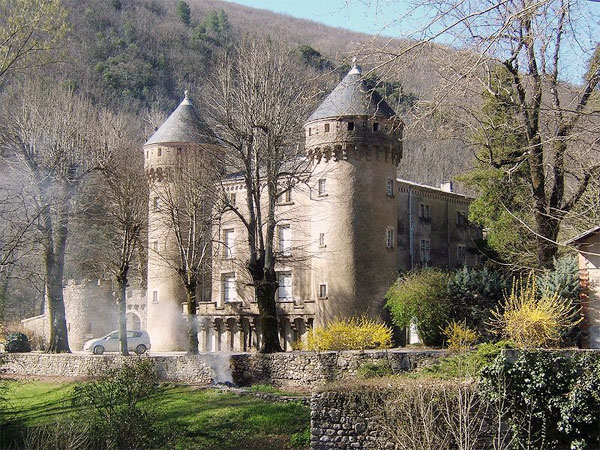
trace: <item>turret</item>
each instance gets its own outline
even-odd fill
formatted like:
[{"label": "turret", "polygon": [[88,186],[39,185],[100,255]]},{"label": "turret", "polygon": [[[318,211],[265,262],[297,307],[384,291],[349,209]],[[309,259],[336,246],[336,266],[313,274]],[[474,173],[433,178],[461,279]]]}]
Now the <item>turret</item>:
[{"label": "turret", "polygon": [[397,233],[396,170],[402,155],[402,125],[391,108],[376,91],[370,89],[362,78],[361,69],[356,64],[309,118],[305,125],[306,150],[314,165],[313,190],[311,197],[313,251],[317,254],[312,260],[312,283],[316,298],[316,322],[321,325],[334,318],[357,316],[365,314],[375,317],[381,313],[385,292],[396,276],[398,252],[397,245]]},{"label": "turret", "polygon": [[150,183],[148,241],[148,255],[147,324],[153,350],[162,351],[181,350],[185,348],[187,329],[182,306],[185,300],[185,292],[171,261],[176,257],[176,242],[174,233],[169,225],[168,214],[163,205],[166,190],[176,175],[177,162],[186,152],[201,151],[203,147],[215,145],[216,139],[212,132],[193,106],[186,90],[184,99],[176,109],[144,145],[145,171]]}]

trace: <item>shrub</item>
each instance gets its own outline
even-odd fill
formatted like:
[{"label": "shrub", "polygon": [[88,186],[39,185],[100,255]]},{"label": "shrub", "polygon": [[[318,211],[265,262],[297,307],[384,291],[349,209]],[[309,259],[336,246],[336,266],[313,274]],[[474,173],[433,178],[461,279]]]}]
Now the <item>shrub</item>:
[{"label": "shrub", "polygon": [[443,342],[443,329],[450,320],[451,306],[448,291],[449,274],[441,270],[428,268],[407,273],[398,279],[386,294],[386,305],[390,312],[394,324],[401,328],[408,328],[414,320],[421,341],[427,346],[440,346]]},{"label": "shrub", "polygon": [[572,256],[566,256],[554,261],[554,269],[546,271],[537,278],[538,292],[539,295],[549,292],[557,293],[562,298],[578,302],[581,289],[579,281],[579,270],[577,258]]},{"label": "shrub", "polygon": [[498,418],[508,421],[504,424],[498,424],[509,430],[514,448],[531,448],[542,449],[549,448],[596,449],[600,447],[600,358],[596,355],[567,354],[543,351],[522,351],[516,358],[508,355],[501,355],[490,365],[482,370],[479,386],[483,397],[492,403],[499,414]]},{"label": "shrub", "polygon": [[336,350],[350,350],[383,349],[391,347],[392,330],[385,325],[363,316],[357,319],[356,318],[336,320],[323,327],[317,327],[312,329],[307,333],[306,342],[300,344],[303,350],[315,350],[319,351]]},{"label": "shrub", "polygon": [[477,332],[466,325],[466,322],[460,323],[454,320],[449,324],[447,325],[443,332],[446,338],[446,343],[449,350],[456,351],[467,351],[474,345],[478,338]]},{"label": "shrub", "polygon": [[557,293],[543,293],[540,297],[537,292],[535,277],[531,273],[526,282],[521,279],[514,283],[510,295],[506,299],[502,311],[497,310],[492,313],[493,317],[490,323],[507,339],[514,343],[518,348],[545,348],[560,344],[562,334],[571,329],[581,321],[578,308],[569,300],[562,299]]},{"label": "shrub", "polygon": [[290,437],[290,444],[294,447],[308,448],[310,441],[310,428],[308,428],[301,432],[293,433]]},{"label": "shrub", "polygon": [[89,431],[84,424],[70,420],[61,420],[61,421],[37,426],[29,427],[24,430],[23,443],[23,448],[30,450],[90,450],[91,446]]},{"label": "shrub", "polygon": [[478,377],[482,369],[492,363],[502,350],[512,347],[507,341],[501,341],[496,343],[482,343],[478,345],[474,351],[462,352],[441,358],[434,364],[423,367],[420,371],[408,376],[417,378],[422,377],[447,380],[456,379],[473,379]]},{"label": "shrub", "polygon": [[31,346],[27,335],[21,332],[12,332],[7,334],[5,348],[7,352],[12,353],[22,353],[31,351]]},{"label": "shrub", "polygon": [[490,311],[499,307],[505,295],[510,289],[510,279],[500,271],[491,270],[486,267],[479,269],[469,269],[465,267],[460,269],[448,280],[448,291],[452,306],[452,317],[459,321],[464,321],[469,327],[474,329],[484,338],[488,341],[491,336],[487,335],[486,323],[490,318]]},{"label": "shrub", "polygon": [[73,404],[84,409],[82,416],[87,422],[91,438],[97,447],[109,449],[137,449],[154,448],[162,437],[160,432],[155,425],[155,418],[152,412],[141,406],[140,402],[157,392],[158,387],[156,370],[152,363],[148,360],[139,359],[133,363],[126,364],[121,368],[108,370],[101,374],[97,380],[75,386],[73,397]]},{"label": "shrub", "polygon": [[367,379],[386,377],[394,374],[390,363],[386,360],[382,360],[375,362],[367,362],[363,364],[358,368],[357,373],[358,378]]}]

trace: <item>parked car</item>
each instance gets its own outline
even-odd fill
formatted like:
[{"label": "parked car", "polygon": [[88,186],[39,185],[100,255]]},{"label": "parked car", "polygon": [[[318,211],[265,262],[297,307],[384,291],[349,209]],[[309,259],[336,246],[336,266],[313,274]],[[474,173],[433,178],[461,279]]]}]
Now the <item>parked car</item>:
[{"label": "parked car", "polygon": [[[101,338],[92,339],[85,342],[83,350],[92,352],[93,354],[100,355],[106,351],[111,352],[116,352],[120,351],[119,332],[118,329]],[[151,346],[148,332],[139,330],[141,331],[127,331],[127,338],[128,350],[140,355],[146,352]]]}]

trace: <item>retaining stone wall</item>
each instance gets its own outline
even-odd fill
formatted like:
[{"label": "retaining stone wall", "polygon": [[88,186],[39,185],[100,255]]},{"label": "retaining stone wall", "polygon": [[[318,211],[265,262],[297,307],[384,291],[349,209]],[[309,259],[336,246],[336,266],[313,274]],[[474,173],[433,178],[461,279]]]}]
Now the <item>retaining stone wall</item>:
[{"label": "retaining stone wall", "polygon": [[[311,437],[310,446],[311,450],[348,449],[362,449],[387,448],[382,440],[380,432],[377,428],[377,421],[371,417],[369,405],[365,404],[359,392],[324,392],[312,394],[310,402],[311,412]],[[394,448],[392,443],[390,448]]]},{"label": "retaining stone wall", "polygon": [[[446,353],[442,351],[414,351],[398,349],[387,351],[347,352],[294,352],[271,354],[247,353],[203,353],[197,356],[177,355],[159,355],[143,356],[154,360],[160,380],[201,383],[228,382],[240,385],[247,385],[260,382],[292,386],[312,386],[353,377],[360,366],[366,362],[387,360],[395,373],[412,370],[419,366],[431,364]],[[85,354],[57,354],[28,353],[0,355],[0,373],[36,376],[83,377],[109,367],[117,367],[137,356],[125,357],[114,354],[97,355]]]}]

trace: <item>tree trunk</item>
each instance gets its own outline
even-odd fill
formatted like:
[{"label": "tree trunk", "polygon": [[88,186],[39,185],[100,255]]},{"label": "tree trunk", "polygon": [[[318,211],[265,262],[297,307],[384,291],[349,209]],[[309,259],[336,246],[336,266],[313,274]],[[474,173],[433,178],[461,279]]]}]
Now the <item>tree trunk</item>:
[{"label": "tree trunk", "polygon": [[538,235],[536,240],[538,263],[541,268],[549,269],[553,268],[558,249],[557,241],[560,224],[560,219],[554,218],[542,213],[536,211],[536,226]]},{"label": "tree trunk", "polygon": [[256,299],[258,304],[260,321],[262,326],[262,345],[259,351],[262,353],[268,353],[283,352],[279,339],[275,297],[278,286],[276,272],[270,272],[264,271],[262,280],[254,280],[255,292]]},{"label": "tree trunk", "polygon": [[126,306],[126,296],[127,278],[127,274],[128,270],[124,270],[124,272],[117,277],[117,281],[119,289],[119,299],[118,303],[119,319],[119,329],[120,351],[123,356],[129,356],[128,347],[127,337]]},{"label": "tree trunk", "polygon": [[70,353],[63,295],[63,281],[64,259],[62,263],[56,260],[55,255],[51,248],[46,248],[45,253],[45,258],[46,279],[45,284],[48,319],[50,323],[50,328],[49,345],[47,351],[50,353]]},{"label": "tree trunk", "polygon": [[198,307],[196,296],[196,283],[194,282],[186,285],[186,297],[187,307],[188,329],[188,349],[187,353],[195,355],[199,353],[198,328],[197,305]]}]

